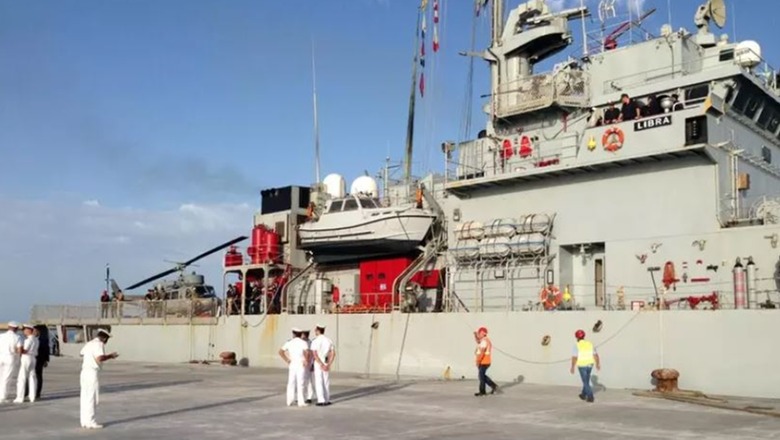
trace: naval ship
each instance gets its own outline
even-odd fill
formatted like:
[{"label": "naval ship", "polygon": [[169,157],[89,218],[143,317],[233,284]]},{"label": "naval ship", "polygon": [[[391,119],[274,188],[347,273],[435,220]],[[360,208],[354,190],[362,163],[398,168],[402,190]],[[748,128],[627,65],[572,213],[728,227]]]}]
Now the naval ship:
[{"label": "naval ship", "polygon": [[[63,354],[77,355],[82,341],[100,327],[111,327],[114,348],[130,361],[183,362],[217,359],[220,352],[231,351],[248,366],[281,367],[277,352],[294,327],[325,326],[337,349],[336,371],[376,376],[408,376],[455,380],[475,378],[473,330],[485,325],[496,349],[490,375],[501,382],[578,385],[568,371],[575,331],[582,328],[598,347],[604,366],[594,380],[598,389],[621,388],[650,389],[653,369],[676,368],[680,387],[713,394],[780,398],[780,377],[774,370],[780,355],[773,347],[779,330],[780,248],[780,167],[780,106],[777,73],[762,59],[760,44],[715,34],[725,26],[727,7],[722,0],[708,0],[694,11],[691,30],[665,24],[654,34],[639,26],[652,10],[616,24],[615,1],[603,0],[598,7],[601,30],[587,31],[588,6],[553,11],[545,0],[532,0],[510,7],[505,0],[453,3],[491,14],[491,42],[482,52],[466,54],[484,60],[490,69],[490,92],[484,108],[487,124],[472,140],[441,142],[444,170],[421,178],[410,176],[414,116],[410,117],[403,178],[392,179],[387,165],[378,180],[364,175],[347,187],[344,177],[333,173],[315,184],[264,189],[247,253],[233,245],[225,256],[222,296],[207,313],[144,313],[144,302],[125,304],[121,316],[101,316],[97,306],[34,306],[31,320],[57,328]],[[582,55],[560,59],[564,50],[571,49],[582,25]],[[424,1],[419,15],[437,14],[438,2]],[[413,109],[415,85],[409,97]]]}]

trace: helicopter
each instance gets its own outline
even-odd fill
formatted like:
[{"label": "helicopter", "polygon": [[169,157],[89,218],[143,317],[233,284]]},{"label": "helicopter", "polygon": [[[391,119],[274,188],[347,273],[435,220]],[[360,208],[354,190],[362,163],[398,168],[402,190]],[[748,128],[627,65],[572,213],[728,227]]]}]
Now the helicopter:
[{"label": "helicopter", "polygon": [[[137,282],[122,289],[114,279],[110,279],[111,289],[115,297],[124,291],[137,288],[174,273],[179,272],[178,278],[161,281],[148,290],[153,293],[156,300],[165,302],[164,305],[158,302],[149,304],[148,317],[162,317],[163,312],[168,315],[187,316],[191,314],[195,316],[213,315],[221,304],[221,300],[211,285],[206,284],[204,276],[194,272],[185,274],[185,269],[197,261],[223,249],[247,239],[247,236],[240,236],[200,254],[195,257],[183,262],[174,262],[174,267]],[[125,295],[125,300],[143,300],[147,298],[143,295]]]}]

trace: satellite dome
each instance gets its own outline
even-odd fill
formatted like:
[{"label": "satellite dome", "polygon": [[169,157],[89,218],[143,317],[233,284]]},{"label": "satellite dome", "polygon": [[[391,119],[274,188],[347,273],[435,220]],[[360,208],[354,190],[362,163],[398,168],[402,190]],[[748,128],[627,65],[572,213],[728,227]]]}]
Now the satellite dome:
[{"label": "satellite dome", "polygon": [[757,42],[750,40],[738,44],[735,51],[735,57],[738,64],[743,67],[751,68],[761,63],[761,50],[760,46]]},{"label": "satellite dome", "polygon": [[341,198],[345,196],[346,192],[346,183],[344,177],[338,174],[333,173],[326,176],[322,182],[325,188],[326,193],[328,194],[333,198]]},{"label": "satellite dome", "polygon": [[360,194],[367,195],[371,197],[378,197],[378,186],[376,180],[369,176],[361,176],[356,179],[353,182],[350,189],[350,193],[354,195]]}]

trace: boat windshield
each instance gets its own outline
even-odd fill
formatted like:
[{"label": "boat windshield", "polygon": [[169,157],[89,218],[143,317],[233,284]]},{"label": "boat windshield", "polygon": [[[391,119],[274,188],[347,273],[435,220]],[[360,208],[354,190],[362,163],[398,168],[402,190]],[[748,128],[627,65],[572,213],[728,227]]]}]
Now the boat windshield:
[{"label": "boat windshield", "polygon": [[357,210],[358,206],[357,201],[353,198],[349,198],[351,199],[346,199],[344,202],[344,206],[343,211],[348,211]]},{"label": "boat windshield", "polygon": [[374,199],[368,198],[361,198],[359,199],[361,207],[367,209],[376,209],[378,206],[375,201]]}]

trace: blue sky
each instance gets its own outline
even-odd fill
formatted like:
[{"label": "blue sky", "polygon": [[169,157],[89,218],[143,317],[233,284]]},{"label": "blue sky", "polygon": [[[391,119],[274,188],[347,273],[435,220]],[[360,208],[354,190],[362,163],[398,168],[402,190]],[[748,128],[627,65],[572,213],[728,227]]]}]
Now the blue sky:
[{"label": "blue sky", "polygon": [[[261,188],[294,184],[308,185],[313,181],[311,77],[311,44],[316,47],[323,175],[332,171],[345,175],[348,182],[366,171],[375,173],[389,154],[397,161],[403,152],[418,0],[291,0],[285,1],[115,0],[39,1],[0,0],[0,276],[4,301],[0,319],[26,319],[30,303],[79,303],[98,297],[106,261],[123,286],[167,267],[163,259],[181,260],[242,233],[248,233]],[[457,53],[469,49],[473,11],[472,0],[441,0],[440,53],[433,55],[430,46],[433,22],[429,21],[425,98],[418,99],[415,171],[441,169],[440,141],[461,138],[468,61]],[[737,38],[761,41],[766,59],[779,66],[778,48],[769,46],[777,34],[763,17],[777,16],[780,4],[752,0],[736,11]],[[480,96],[488,91],[486,64],[477,59],[471,137],[484,125]],[[698,0],[673,0],[673,27],[691,27]],[[659,7],[646,28],[655,33],[667,17],[667,0],[644,0],[641,8]],[[219,286],[220,254],[203,261],[199,269]],[[488,16],[478,19],[478,51],[487,42]],[[578,0],[554,0],[558,7],[580,4]],[[626,13],[626,0],[618,0],[619,12]],[[580,53],[574,46],[565,55]],[[725,32],[734,35],[731,22]]]}]

